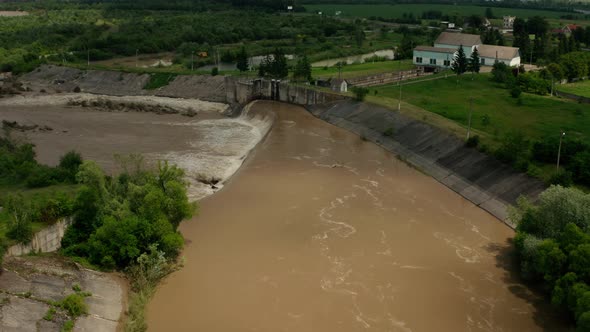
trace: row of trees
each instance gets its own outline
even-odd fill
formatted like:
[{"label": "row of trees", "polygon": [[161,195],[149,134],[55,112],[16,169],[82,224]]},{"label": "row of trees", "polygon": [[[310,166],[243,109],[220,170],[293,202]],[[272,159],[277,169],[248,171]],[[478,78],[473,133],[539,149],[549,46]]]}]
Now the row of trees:
[{"label": "row of trees", "polygon": [[569,315],[576,323],[578,331],[590,331],[590,196],[576,189],[570,189],[559,186],[553,186],[540,195],[538,201],[534,204],[523,198],[518,201],[518,205],[511,210],[510,217],[517,225],[517,234],[514,241],[520,263],[521,275],[528,281],[541,284],[543,289],[550,295],[552,304]]},{"label": "row of trees", "polygon": [[469,59],[467,58],[462,45],[460,45],[455,55],[451,64],[451,70],[458,75],[464,74],[465,72],[469,71],[473,73],[479,73],[481,65],[478,49],[474,48]]},{"label": "row of trees", "polygon": [[[264,77],[276,79],[283,79],[289,76],[289,67],[287,58],[283,51],[277,48],[273,53],[266,56],[258,67],[258,74],[260,77]],[[302,56],[298,57],[297,61],[293,69],[293,79],[296,81],[312,81],[312,74],[311,63],[306,55]],[[239,67],[240,71],[245,71],[241,69],[248,69],[242,64],[241,68]],[[237,64],[240,65],[240,59]]]},{"label": "row of trees", "polygon": [[[264,45],[283,45],[295,54],[314,52],[334,43],[349,43],[362,44],[365,38],[363,30],[351,23],[324,17],[276,15],[247,8],[239,11],[229,8],[223,11],[201,12],[177,12],[163,11],[149,12],[134,10],[101,11],[93,8],[77,10],[74,4],[63,2],[59,11],[35,12],[28,16],[0,20],[0,67],[5,71],[26,71],[23,65],[48,58],[57,61],[68,60],[102,60],[118,56],[133,56],[139,53],[155,53],[178,50],[185,57],[177,61],[182,62],[194,52],[208,51],[222,44],[232,44],[263,40],[275,42]],[[284,43],[292,40],[298,40],[293,43]]]},{"label": "row of trees", "polygon": [[[590,47],[590,27],[585,27],[579,26],[573,30],[569,37],[562,33],[556,35],[550,30],[550,26],[547,20],[541,17],[533,17],[527,20],[518,17],[514,22],[514,37],[513,46],[519,48],[523,59],[529,59],[535,62],[553,62],[558,61],[559,57],[570,52],[579,51],[582,44]],[[530,35],[535,36],[531,42]]]}]

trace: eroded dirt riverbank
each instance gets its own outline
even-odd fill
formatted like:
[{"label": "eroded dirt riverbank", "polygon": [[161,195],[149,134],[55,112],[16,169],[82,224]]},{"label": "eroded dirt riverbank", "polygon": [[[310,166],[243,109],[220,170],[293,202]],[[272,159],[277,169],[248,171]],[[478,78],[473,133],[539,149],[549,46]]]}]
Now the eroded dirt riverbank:
[{"label": "eroded dirt riverbank", "polygon": [[[73,149],[80,152],[85,159],[95,161],[109,173],[117,172],[119,165],[113,155],[141,154],[149,165],[153,165],[159,160],[167,160],[184,169],[191,185],[188,190],[190,199],[196,200],[211,194],[215,191],[211,186],[197,181],[197,177],[214,178],[224,181],[236,172],[249,152],[266,134],[272,124],[273,118],[259,112],[248,112],[237,118],[229,118],[221,114],[227,110],[227,105],[190,99],[179,99],[156,97],[118,97],[81,94],[61,94],[18,97],[0,100],[0,119],[34,129],[13,133],[17,136],[24,137],[36,145],[37,158],[41,163],[56,165],[63,154]],[[168,112],[178,110],[179,114],[154,114],[160,107]],[[148,107],[150,112],[137,112],[142,107]],[[193,117],[180,115],[190,110]],[[70,106],[83,104],[87,107]],[[221,182],[216,187],[223,187]]]},{"label": "eroded dirt riverbank", "polygon": [[512,231],[490,215],[434,180],[409,167],[384,150],[345,131],[318,120],[301,108],[288,105],[259,102],[252,109],[277,111],[278,118],[269,136],[224,190],[201,201],[201,216],[180,226],[188,242],[185,252],[186,263],[184,268],[170,276],[159,289],[148,310],[148,321],[151,331],[504,331],[561,331],[564,325],[552,315],[549,305],[523,286],[516,277],[510,257]]}]

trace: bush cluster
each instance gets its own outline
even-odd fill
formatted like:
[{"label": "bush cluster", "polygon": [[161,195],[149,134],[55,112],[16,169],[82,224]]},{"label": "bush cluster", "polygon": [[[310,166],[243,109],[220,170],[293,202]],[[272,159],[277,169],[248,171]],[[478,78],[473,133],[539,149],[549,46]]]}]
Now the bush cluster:
[{"label": "bush cluster", "polygon": [[524,278],[532,282],[540,283],[545,291],[550,294],[552,304],[566,311],[577,323],[577,331],[590,331],[590,195],[575,189],[564,188],[560,186],[553,186],[541,194],[537,203],[533,205],[525,199],[520,199],[517,207],[513,208],[511,212],[511,219],[517,223],[517,235],[515,239],[515,246],[519,257],[521,273]]},{"label": "bush cluster", "polygon": [[183,171],[174,166],[170,166],[166,163],[160,163],[157,171],[143,170],[139,158],[136,165],[115,177],[107,177],[95,163],[86,161],[82,164],[76,178],[82,185],[74,204],[74,223],[68,229],[62,241],[62,247],[65,254],[82,257],[91,263],[106,269],[124,269],[135,261],[142,253],[147,252],[150,246],[155,244],[168,257],[176,257],[183,245],[183,238],[177,230],[179,223],[193,214],[195,206],[189,203],[186,194],[186,184],[183,179]]}]

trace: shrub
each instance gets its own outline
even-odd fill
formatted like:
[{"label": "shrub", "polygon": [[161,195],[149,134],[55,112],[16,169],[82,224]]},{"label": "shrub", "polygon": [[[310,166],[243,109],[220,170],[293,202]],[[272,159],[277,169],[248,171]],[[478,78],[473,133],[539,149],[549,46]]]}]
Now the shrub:
[{"label": "shrub", "polygon": [[511,68],[504,63],[502,62],[497,62],[493,65],[492,74],[492,80],[499,83],[509,84],[513,83],[515,78],[513,76]]},{"label": "shrub", "polygon": [[512,98],[519,98],[521,95],[522,91],[520,87],[518,86],[514,86],[510,91],[510,95],[511,93]]},{"label": "shrub", "polygon": [[569,171],[562,169],[560,169],[560,170],[553,173],[548,181],[549,185],[560,185],[564,187],[569,187],[573,184],[572,177],[572,173]]},{"label": "shrub", "polygon": [[480,141],[480,137],[477,135],[472,136],[466,140],[465,145],[466,147],[473,148],[477,148],[477,145],[478,147]]},{"label": "shrub", "polygon": [[211,72],[211,76],[217,76],[219,73],[219,71],[217,67],[213,67],[215,68],[212,68]]},{"label": "shrub", "polygon": [[75,178],[79,168],[83,161],[81,155],[75,151],[69,151],[60,158],[59,167],[66,172],[67,180],[71,182],[75,182]]},{"label": "shrub", "polygon": [[519,132],[511,132],[506,135],[502,138],[501,145],[495,153],[495,156],[500,160],[504,162],[514,164],[519,159],[523,159],[527,160],[529,152],[529,143],[523,134]]},{"label": "shrub", "polygon": [[49,186],[56,183],[55,179],[54,179],[57,173],[51,168],[47,166],[42,165],[38,165],[38,166],[34,168],[30,175],[26,178],[25,183],[28,188],[40,188]]},{"label": "shrub", "polygon": [[369,92],[369,90],[368,88],[360,87],[354,87],[351,89],[354,94],[355,94],[355,99],[358,101],[364,101],[365,98]]},{"label": "shrub", "polygon": [[481,124],[484,126],[488,126],[491,122],[490,116],[488,114],[484,114],[481,119]]},{"label": "shrub", "polygon": [[574,178],[576,181],[586,185],[590,185],[590,150],[585,150],[587,151],[582,151],[576,154],[573,158],[570,168],[574,174]]},{"label": "shrub", "polygon": [[393,137],[394,135],[394,129],[391,127],[387,129],[383,132],[383,136],[389,137]]},{"label": "shrub", "polygon": [[80,294],[76,293],[69,295],[61,301],[56,304],[59,307],[66,311],[73,318],[88,314],[88,307],[84,300],[84,296]]},{"label": "shrub", "polygon": [[15,196],[9,195],[4,202],[5,207],[10,215],[7,236],[12,239],[21,243],[26,243],[30,241],[32,237],[32,222],[35,212],[32,207],[30,202],[24,200],[22,196]]}]

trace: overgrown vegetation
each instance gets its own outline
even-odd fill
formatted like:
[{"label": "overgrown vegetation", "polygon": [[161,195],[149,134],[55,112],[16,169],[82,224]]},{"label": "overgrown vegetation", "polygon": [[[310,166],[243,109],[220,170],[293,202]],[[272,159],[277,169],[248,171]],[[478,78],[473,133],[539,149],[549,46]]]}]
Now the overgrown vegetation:
[{"label": "overgrown vegetation", "polygon": [[77,177],[82,186],[74,204],[74,222],[68,229],[62,241],[62,250],[66,255],[82,257],[97,266],[107,269],[125,269],[152,245],[156,245],[169,258],[175,258],[183,244],[183,238],[176,229],[181,221],[192,216],[196,206],[188,202],[183,171],[165,162],[160,163],[157,171],[143,170],[141,157],[136,156],[122,161],[125,171],[115,177],[107,177],[95,163],[87,161],[81,165]]},{"label": "overgrown vegetation", "polygon": [[56,191],[31,194],[33,193],[24,194],[17,188],[24,188],[35,193],[36,188],[43,187],[71,185],[75,183],[75,175],[82,160],[81,156],[77,153],[72,151],[61,157],[58,167],[51,167],[39,164],[35,158],[34,146],[28,143],[20,142],[11,135],[10,130],[5,127],[3,133],[0,137],[0,188],[10,188],[11,190],[0,190],[0,206],[4,207],[0,213],[0,253],[3,253],[8,245],[14,243],[26,243],[30,240],[35,230],[52,223],[71,214],[73,210],[73,203],[71,193],[62,191]]},{"label": "overgrown vegetation", "polygon": [[[63,193],[47,192],[44,196],[34,198],[10,194],[1,198],[3,209],[0,213],[0,230],[4,229],[9,239],[20,242],[29,242],[36,222],[46,224],[67,216],[73,216],[73,221],[62,240],[62,253],[78,261],[106,270],[116,269],[127,272],[133,284],[131,326],[145,326],[143,319],[143,307],[151,295],[158,280],[174,269],[177,256],[183,245],[183,239],[177,229],[181,221],[192,216],[196,210],[196,205],[189,203],[186,193],[187,183],[183,180],[184,174],[182,170],[165,162],[160,162],[155,170],[144,169],[142,157],[133,155],[126,157],[116,156],[123,171],[115,177],[107,176],[93,161],[83,161],[79,154],[72,151],[61,158],[59,166],[52,168],[36,163],[34,148],[32,144],[17,142],[7,133],[0,141],[0,163],[5,166],[0,174],[0,181],[12,186],[23,185],[28,178],[21,168],[32,170],[42,168],[51,174],[60,173],[59,180],[68,183],[77,183],[80,187],[73,196]],[[74,293],[59,302],[53,303],[53,309],[46,314],[45,319],[52,320],[58,309],[64,311],[70,319],[86,314],[88,310],[83,298],[91,294],[82,291],[79,285],[73,285]],[[6,242],[0,232],[0,247],[5,248]],[[63,329],[67,330],[69,325],[65,324]],[[145,330],[132,328],[133,331]]]},{"label": "overgrown vegetation", "polygon": [[177,74],[165,73],[152,73],[149,80],[144,87],[144,89],[149,90],[154,90],[163,87],[167,85],[176,78]]},{"label": "overgrown vegetation", "polygon": [[578,190],[565,188],[558,186],[553,186],[540,195],[538,202],[534,204],[521,197],[518,204],[511,212],[511,219],[518,224],[517,234],[514,240],[520,263],[521,275],[531,283],[539,284],[551,297],[551,301],[554,306],[567,313],[577,324],[577,331],[590,331],[590,196]]},{"label": "overgrown vegetation", "polygon": [[[568,172],[574,183],[588,186],[590,178],[588,168],[590,137],[587,129],[590,128],[590,117],[586,105],[563,99],[523,92],[513,98],[507,84],[495,82],[512,80],[513,87],[520,89],[516,75],[510,68],[500,64],[505,70],[494,70],[494,74],[482,74],[472,77],[460,77],[457,83],[444,78],[412,84],[404,85],[404,100],[409,103],[438,114],[458,123],[466,128],[468,124],[469,108],[469,96],[473,97],[472,129],[480,137],[479,148],[494,154],[500,159],[531,175],[540,177],[550,183],[555,180],[556,167],[560,136],[565,132],[562,144],[560,163],[561,170]],[[371,99],[382,99],[396,105],[399,94],[398,85],[389,85],[377,88],[379,94]],[[519,77],[526,76],[519,72]]]}]

